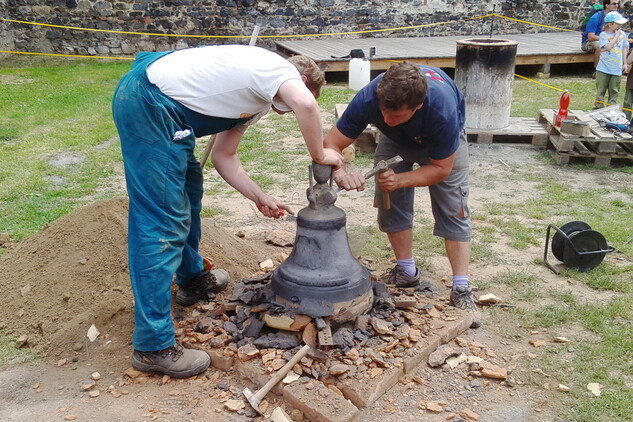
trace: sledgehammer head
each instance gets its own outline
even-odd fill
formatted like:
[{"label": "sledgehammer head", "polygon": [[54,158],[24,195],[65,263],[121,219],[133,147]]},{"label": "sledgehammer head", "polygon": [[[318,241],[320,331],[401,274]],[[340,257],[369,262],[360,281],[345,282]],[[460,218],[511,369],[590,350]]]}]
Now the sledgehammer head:
[{"label": "sledgehammer head", "polygon": [[259,405],[261,401],[261,399],[254,394],[253,394],[249,388],[245,388],[243,391],[244,396],[248,401],[254,410],[259,414],[263,416],[263,414],[259,409]]}]

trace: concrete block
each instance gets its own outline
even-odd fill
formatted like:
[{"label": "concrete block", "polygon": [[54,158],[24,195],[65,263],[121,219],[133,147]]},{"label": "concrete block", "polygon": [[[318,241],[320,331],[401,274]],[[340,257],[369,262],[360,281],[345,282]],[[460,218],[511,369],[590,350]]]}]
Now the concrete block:
[{"label": "concrete block", "polygon": [[[243,362],[235,359],[234,368],[243,378],[250,380],[257,388],[263,387],[276,373],[269,373],[260,365],[258,360],[251,360]],[[280,382],[270,390],[273,394],[281,395],[283,390],[283,384]]]},{"label": "concrete block", "polygon": [[283,397],[290,406],[303,412],[306,417],[312,422],[354,422],[358,421],[359,415],[359,411],[357,407],[340,395],[328,388],[322,382],[311,379],[309,380],[302,380],[289,385],[284,388]]},{"label": "concrete block", "polygon": [[344,380],[338,384],[338,388],[343,392],[344,396],[350,400],[356,406],[362,408],[368,407],[397,383],[404,374],[404,366],[399,367],[393,367],[384,371],[382,374],[372,379],[359,379],[349,378]]}]

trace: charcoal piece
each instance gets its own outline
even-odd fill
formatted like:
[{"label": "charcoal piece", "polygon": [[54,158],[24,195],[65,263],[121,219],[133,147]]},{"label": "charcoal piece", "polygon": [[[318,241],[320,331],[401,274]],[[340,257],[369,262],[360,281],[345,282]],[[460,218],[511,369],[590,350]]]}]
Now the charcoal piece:
[{"label": "charcoal piece", "polygon": [[313,360],[321,362],[325,362],[327,361],[329,357],[327,353],[321,350],[311,348],[308,353],[308,357],[312,358]]},{"label": "charcoal piece", "polygon": [[363,341],[368,339],[372,336],[370,334],[366,334],[362,331],[364,330],[355,330],[354,333],[354,338],[360,341]]},{"label": "charcoal piece", "polygon": [[335,346],[342,348],[348,347],[349,348],[354,347],[354,333],[348,328],[339,328],[333,335],[333,341]]},{"label": "charcoal piece", "polygon": [[248,284],[257,283],[265,281],[265,280],[270,281],[271,277],[272,277],[273,271],[270,271],[266,273],[266,274],[243,279],[241,283]]},{"label": "charcoal piece", "polygon": [[416,286],[415,291],[424,292],[433,292],[433,288],[431,282],[427,281],[422,281]]},{"label": "charcoal piece", "polygon": [[379,297],[390,297],[387,287],[385,284],[378,282],[373,282],[372,286],[374,294],[374,296]]},{"label": "charcoal piece", "polygon": [[326,328],[327,324],[323,318],[314,318],[314,322],[317,330],[322,330]]},{"label": "charcoal piece", "polygon": [[230,387],[227,383],[222,382],[218,382],[215,386],[215,388],[225,391],[227,391],[231,388]]},{"label": "charcoal piece", "polygon": [[208,333],[210,330],[210,326],[209,324],[205,324],[201,321],[197,323],[194,328],[194,332],[196,332],[204,334]]},{"label": "charcoal piece", "polygon": [[254,338],[258,337],[261,330],[265,324],[264,322],[254,317],[252,317],[244,323],[245,328],[242,334],[246,337],[254,337]]},{"label": "charcoal piece", "polygon": [[380,297],[376,296],[374,302],[373,309],[378,312],[386,312],[391,311],[396,309],[394,301],[389,297]]},{"label": "charcoal piece", "polygon": [[260,337],[254,340],[253,344],[260,349],[267,348],[286,349],[290,349],[299,345],[300,344],[300,340],[297,334],[293,333],[285,332],[279,332],[277,333],[270,333]]},{"label": "charcoal piece", "polygon": [[238,328],[235,323],[234,323],[230,321],[225,321],[223,325],[224,330],[225,330],[235,337],[236,336],[238,332]]},{"label": "charcoal piece", "polygon": [[235,302],[240,300],[240,296],[246,291],[249,289],[246,286],[243,282],[238,282],[234,287],[231,298],[230,299],[231,302]]},{"label": "charcoal piece", "polygon": [[250,309],[245,307],[239,307],[241,308],[237,308],[237,311],[234,320],[235,324],[240,324],[247,320],[250,317],[251,313]]},{"label": "charcoal piece", "polygon": [[256,293],[255,291],[248,289],[250,290],[243,291],[239,296],[239,300],[243,303],[247,305],[253,304],[252,303],[254,296],[255,298]]}]

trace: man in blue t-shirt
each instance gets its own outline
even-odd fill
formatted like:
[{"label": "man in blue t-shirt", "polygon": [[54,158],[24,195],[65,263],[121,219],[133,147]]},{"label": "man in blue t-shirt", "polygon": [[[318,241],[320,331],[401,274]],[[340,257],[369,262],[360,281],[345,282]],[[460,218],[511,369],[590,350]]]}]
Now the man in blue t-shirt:
[{"label": "man in blue t-shirt", "polygon": [[604,9],[593,14],[587,23],[585,30],[582,34],[581,49],[586,52],[594,54],[594,68],[596,68],[600,57],[600,40],[599,36],[604,24],[605,15],[610,12],[617,11],[619,7],[619,0],[603,0]]},{"label": "man in blue t-shirt", "polygon": [[[374,157],[375,163],[400,154],[404,161],[376,177],[376,205],[378,209],[378,224],[381,231],[386,232],[395,254],[397,265],[393,268],[386,281],[399,287],[414,287],[419,284],[420,274],[414,263],[412,246],[413,240],[414,188],[428,186],[435,223],[433,235],[444,238],[447,255],[453,272],[453,288],[450,295],[450,305],[473,313],[472,329],[480,326],[480,314],[474,302],[468,280],[470,254],[471,224],[468,206],[468,148],[464,129],[465,115],[465,102],[462,94],[451,79],[440,69],[429,66],[420,66],[405,62],[395,64],[359,91],[325,139],[324,147],[339,151],[351,144],[370,123],[380,129],[381,135]],[[343,167],[334,172],[335,183],[347,190],[364,190],[365,178],[359,173],[347,173]],[[390,206],[385,206],[381,191],[389,194]],[[420,166],[414,170],[414,163]]]}]

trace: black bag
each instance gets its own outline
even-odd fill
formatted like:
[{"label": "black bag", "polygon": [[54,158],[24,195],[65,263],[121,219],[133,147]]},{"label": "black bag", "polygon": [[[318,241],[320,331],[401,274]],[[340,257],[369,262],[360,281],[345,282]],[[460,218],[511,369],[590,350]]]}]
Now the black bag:
[{"label": "black bag", "polygon": [[331,58],[342,58],[340,59],[347,58],[365,58],[364,50],[360,49],[352,49],[348,55],[344,56],[331,56]]}]

